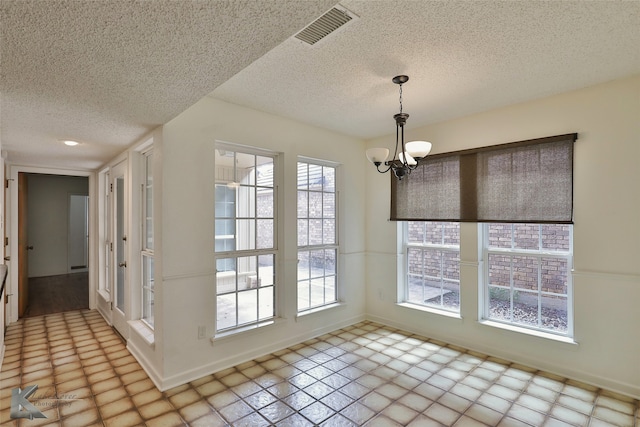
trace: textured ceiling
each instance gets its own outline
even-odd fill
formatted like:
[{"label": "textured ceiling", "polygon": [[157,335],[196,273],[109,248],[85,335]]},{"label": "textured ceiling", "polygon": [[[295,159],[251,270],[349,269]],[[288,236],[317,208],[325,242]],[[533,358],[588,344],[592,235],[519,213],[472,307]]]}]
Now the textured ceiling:
[{"label": "textured ceiling", "polygon": [[[0,0],[1,26],[0,55],[0,137],[11,162],[69,168],[96,168],[159,124],[165,123],[206,95],[364,138],[393,133],[393,115],[398,109],[398,93],[390,78],[398,74],[409,74],[410,80],[404,87],[404,110],[411,115],[407,127],[415,127],[640,73],[640,1],[487,2],[371,1],[344,0],[340,3],[359,17],[311,48],[292,36],[335,4],[334,0],[280,0],[178,1]],[[69,137],[83,142],[73,150],[58,141]]]},{"label": "textured ceiling", "polygon": [[403,87],[403,110],[411,115],[406,128],[425,125],[592,85],[640,73],[640,2],[530,1],[451,1],[439,2],[417,1],[368,1],[342,0],[340,4],[360,17],[312,47],[292,37],[217,88],[212,94],[216,98],[270,112],[359,137],[370,138],[394,133],[394,121],[392,117],[398,110],[398,87],[390,81],[393,76],[406,73],[411,78]]},{"label": "textured ceiling", "polygon": [[[90,0],[0,0],[1,26],[0,57],[1,130],[2,148],[7,151],[11,162],[66,167],[96,168],[158,125],[165,123],[189,107],[226,80],[322,14],[334,4],[335,0],[220,1],[156,0],[150,1]],[[74,139],[83,143],[72,149],[60,143],[58,139]]]}]

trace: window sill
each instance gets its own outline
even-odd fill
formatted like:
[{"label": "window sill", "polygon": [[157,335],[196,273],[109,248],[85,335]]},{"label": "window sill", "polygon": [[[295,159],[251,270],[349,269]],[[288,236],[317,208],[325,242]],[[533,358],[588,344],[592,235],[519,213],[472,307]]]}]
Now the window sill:
[{"label": "window sill", "polygon": [[241,334],[244,336],[262,332],[264,328],[272,326],[283,323],[285,319],[281,318],[276,318],[268,320],[258,323],[218,333],[210,338],[211,345],[212,344],[217,341],[224,340],[234,337]]},{"label": "window sill", "polygon": [[100,289],[99,288],[98,293],[102,298],[105,302],[110,302],[110,294],[102,289]]},{"label": "window sill", "polygon": [[430,307],[404,302],[397,304],[398,306],[412,310],[416,310],[438,315],[455,319],[462,320],[460,313],[439,309],[432,307]]},{"label": "window sill", "polygon": [[132,331],[135,331],[148,345],[153,346],[155,342],[154,330],[147,325],[144,321],[140,320],[133,320],[128,322]]},{"label": "window sill", "polygon": [[497,328],[509,331],[527,335],[550,340],[574,346],[578,346],[578,343],[571,337],[559,335],[542,331],[525,328],[503,323],[489,320],[480,320],[479,323],[485,326]]},{"label": "window sill", "polygon": [[306,310],[302,312],[297,313],[295,317],[296,322],[300,319],[314,314],[323,312],[345,306],[346,304],[342,302],[337,302]]}]

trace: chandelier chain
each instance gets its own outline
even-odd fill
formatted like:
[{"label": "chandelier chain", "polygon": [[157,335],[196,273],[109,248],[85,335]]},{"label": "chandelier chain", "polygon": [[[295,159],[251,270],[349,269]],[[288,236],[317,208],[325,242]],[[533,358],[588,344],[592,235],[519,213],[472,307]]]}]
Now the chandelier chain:
[{"label": "chandelier chain", "polygon": [[402,103],[403,99],[402,94],[402,84],[399,84],[399,95],[400,113],[404,112],[403,111],[403,107]]}]

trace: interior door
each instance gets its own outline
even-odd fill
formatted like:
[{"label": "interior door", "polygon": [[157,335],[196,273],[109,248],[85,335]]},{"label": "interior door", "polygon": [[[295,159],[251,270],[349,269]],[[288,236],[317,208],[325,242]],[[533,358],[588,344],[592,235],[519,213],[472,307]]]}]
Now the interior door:
[{"label": "interior door", "polygon": [[[7,203],[8,191],[7,189],[8,185],[3,185],[3,210],[2,214],[3,232],[3,249],[5,263],[9,269],[10,256],[8,256],[7,247],[8,238],[7,231]],[[4,334],[8,324],[8,304],[9,300],[8,295],[9,291],[8,286],[9,278],[9,274],[7,274],[5,285],[5,295],[3,303],[4,305],[4,320],[5,330],[0,331],[0,333]],[[4,160],[0,159],[2,164],[4,183],[8,183],[7,176],[7,169],[4,164]]]},{"label": "interior door", "polygon": [[114,234],[112,238],[113,246],[113,268],[111,293],[113,297],[112,305],[112,319],[113,325],[116,329],[125,339],[128,338],[128,326],[127,321],[130,315],[130,302],[128,296],[129,290],[127,268],[127,207],[127,185],[126,160],[113,167],[111,177],[111,189],[113,196],[112,225],[113,223],[112,231]]},{"label": "interior door", "polygon": [[26,173],[20,172],[18,175],[18,318],[24,315],[28,305],[28,255],[27,214],[27,210],[28,182]]},{"label": "interior door", "polygon": [[76,194],[69,194],[69,244],[68,267],[68,272],[73,273],[73,272],[86,271],[88,266],[88,196]]}]

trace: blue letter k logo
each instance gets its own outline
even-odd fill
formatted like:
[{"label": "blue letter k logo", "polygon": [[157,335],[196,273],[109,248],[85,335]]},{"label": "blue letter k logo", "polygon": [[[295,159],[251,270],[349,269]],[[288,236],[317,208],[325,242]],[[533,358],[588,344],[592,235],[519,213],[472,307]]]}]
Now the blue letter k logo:
[{"label": "blue letter k logo", "polygon": [[26,399],[38,389],[37,385],[27,386],[23,391],[19,388],[14,388],[12,391],[12,395],[10,412],[10,416],[12,419],[19,418],[26,418],[30,419],[39,418],[48,418]]}]

